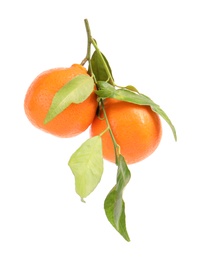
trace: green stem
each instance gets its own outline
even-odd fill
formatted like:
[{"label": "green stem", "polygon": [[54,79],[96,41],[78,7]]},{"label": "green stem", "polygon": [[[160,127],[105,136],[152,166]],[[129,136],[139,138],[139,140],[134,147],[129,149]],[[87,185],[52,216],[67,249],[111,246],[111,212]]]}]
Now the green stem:
[{"label": "green stem", "polygon": [[107,126],[107,128],[109,132],[112,139],[113,145],[114,145],[115,157],[116,164],[118,164],[118,160],[120,153],[120,147],[117,143],[112,130],[107,116],[103,100],[101,98],[101,105],[103,112],[104,116]]},{"label": "green stem", "polygon": [[87,19],[84,20],[84,21],[87,34],[87,42],[88,40],[87,47],[87,51],[86,56],[81,63],[82,67],[87,61],[89,61],[91,57],[91,42],[92,44],[91,37],[92,39],[91,34],[90,27]]}]

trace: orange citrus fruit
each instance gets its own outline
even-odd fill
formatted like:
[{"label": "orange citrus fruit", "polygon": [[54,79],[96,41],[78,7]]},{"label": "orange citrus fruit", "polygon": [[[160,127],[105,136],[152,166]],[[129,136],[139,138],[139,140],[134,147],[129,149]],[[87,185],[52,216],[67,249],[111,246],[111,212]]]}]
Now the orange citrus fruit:
[{"label": "orange citrus fruit", "polygon": [[[153,112],[149,106],[144,106],[122,101],[112,99],[108,99],[104,104],[108,120],[114,136],[117,143],[120,147],[120,152],[124,157],[128,165],[141,161],[153,153],[158,146],[160,142],[162,134],[162,127],[160,119],[158,115],[154,112]],[[110,135],[109,131],[103,132],[106,130],[107,126],[102,109],[101,109],[99,117],[95,115],[95,118],[91,126],[90,131],[90,135],[93,136],[99,135],[104,132],[102,138],[103,156],[107,161],[115,162],[115,155],[113,143]]]},{"label": "orange citrus fruit", "polygon": [[37,76],[28,89],[25,97],[24,104],[25,113],[32,124],[38,128],[42,129],[42,130],[59,137],[71,137],[79,134],[86,130],[92,122],[95,116],[96,111],[97,107],[97,102],[96,95],[93,91],[89,97],[83,102],[78,104],[72,104],[69,106],[52,120],[46,124],[43,123],[52,102],[52,100],[57,91],[72,79],[76,76],[82,74],[88,74],[86,69],[82,66],[78,64],[74,64],[69,68],[57,68],[46,71]]}]

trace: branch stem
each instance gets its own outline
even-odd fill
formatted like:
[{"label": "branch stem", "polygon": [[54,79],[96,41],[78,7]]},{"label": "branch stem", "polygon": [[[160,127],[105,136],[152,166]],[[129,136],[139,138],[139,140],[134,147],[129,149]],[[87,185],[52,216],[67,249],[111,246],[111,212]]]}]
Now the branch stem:
[{"label": "branch stem", "polygon": [[103,112],[104,116],[107,126],[107,128],[109,132],[112,139],[113,145],[114,145],[115,159],[117,165],[118,163],[118,161],[120,153],[120,147],[117,143],[112,130],[108,119],[104,104],[103,100],[101,98],[101,105]]},{"label": "branch stem", "polygon": [[87,61],[89,61],[91,57],[91,42],[92,44],[91,37],[92,39],[91,34],[90,27],[87,19],[84,20],[84,21],[87,34],[87,42],[88,40],[87,45],[87,51],[86,56],[81,63],[82,67]]}]

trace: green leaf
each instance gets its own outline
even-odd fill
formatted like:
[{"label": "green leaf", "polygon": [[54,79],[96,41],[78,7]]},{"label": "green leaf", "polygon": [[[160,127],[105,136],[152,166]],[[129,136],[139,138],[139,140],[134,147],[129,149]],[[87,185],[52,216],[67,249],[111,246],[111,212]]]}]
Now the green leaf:
[{"label": "green leaf", "polygon": [[82,74],[77,76],[72,79],[57,92],[54,97],[51,105],[44,121],[45,124],[52,120],[55,117],[59,114],[71,104],[73,103],[78,104],[82,102],[87,99],[92,92],[94,88],[94,82],[91,76],[85,75]]},{"label": "green leaf", "polygon": [[[95,76],[97,81],[108,81],[109,79],[107,73],[106,74],[106,69],[104,65],[103,61],[100,55],[99,56],[99,52],[95,50],[91,58],[91,62],[92,70]],[[113,78],[111,69],[109,63],[104,55],[101,53],[102,56],[112,77]],[[90,69],[89,70],[90,72]]]},{"label": "green leaf", "polygon": [[127,89],[131,91],[139,93],[139,92],[134,86],[130,85],[126,86],[125,89]]},{"label": "green leaf", "polygon": [[71,157],[68,163],[68,164],[72,171],[74,175],[75,179],[75,185],[76,193],[82,198],[84,198],[88,196],[96,187],[100,181],[102,176],[103,170],[103,166],[102,143],[101,138],[100,136],[96,136],[89,139],[82,144],[75,152]]},{"label": "green leaf", "polygon": [[129,182],[131,175],[124,158],[122,155],[119,156],[118,165],[117,182],[113,189],[110,191],[105,200],[104,205],[105,212],[107,217],[109,221],[116,230],[123,236],[125,240],[130,241],[130,240],[126,227],[125,205],[123,198],[122,200],[123,192],[123,191],[128,182]]}]

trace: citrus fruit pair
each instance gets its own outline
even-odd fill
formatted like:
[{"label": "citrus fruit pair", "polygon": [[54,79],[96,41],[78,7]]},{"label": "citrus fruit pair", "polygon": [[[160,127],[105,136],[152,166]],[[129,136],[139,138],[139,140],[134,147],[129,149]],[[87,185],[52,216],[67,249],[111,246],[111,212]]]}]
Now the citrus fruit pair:
[{"label": "citrus fruit pair", "polygon": [[[91,94],[86,100],[78,104],[72,104],[52,120],[46,124],[44,124],[44,120],[50,107],[53,98],[57,91],[77,75],[84,74],[88,75],[87,70],[82,66],[78,64],[74,64],[69,68],[59,68],[46,71],[40,74],[31,84],[26,94],[24,104],[25,112],[28,118],[33,125],[51,134],[61,137],[73,137],[85,131],[90,125],[90,136],[102,135],[103,157],[111,162],[115,162],[115,156],[113,143],[109,131],[104,132],[107,127],[106,121],[104,117],[102,109],[101,109],[99,117],[96,114],[98,106],[97,97],[93,90]],[[104,105],[110,126],[116,141],[120,147],[120,151],[128,164],[135,163],[144,159],[154,152],[160,142],[162,130],[160,119],[158,115],[147,106],[136,105],[131,103],[110,99],[106,99]]]}]

